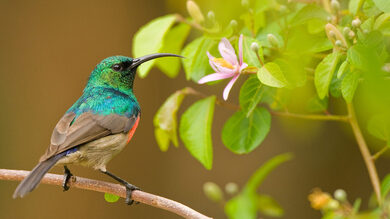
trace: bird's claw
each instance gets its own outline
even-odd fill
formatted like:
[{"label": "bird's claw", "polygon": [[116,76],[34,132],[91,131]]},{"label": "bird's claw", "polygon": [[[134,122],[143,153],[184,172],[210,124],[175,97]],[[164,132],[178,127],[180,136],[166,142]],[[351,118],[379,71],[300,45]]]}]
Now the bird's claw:
[{"label": "bird's claw", "polygon": [[126,191],[126,196],[125,203],[128,205],[132,205],[133,203],[138,204],[140,203],[138,202],[133,202],[135,201],[131,199],[132,193],[135,190],[140,190],[139,188],[129,183],[127,183],[126,185],[125,183]]},{"label": "bird's claw", "polygon": [[70,171],[65,165],[64,167],[64,174],[63,185],[62,183],[63,190],[64,192],[69,190],[70,186],[69,188],[68,183],[70,179],[73,175]]}]

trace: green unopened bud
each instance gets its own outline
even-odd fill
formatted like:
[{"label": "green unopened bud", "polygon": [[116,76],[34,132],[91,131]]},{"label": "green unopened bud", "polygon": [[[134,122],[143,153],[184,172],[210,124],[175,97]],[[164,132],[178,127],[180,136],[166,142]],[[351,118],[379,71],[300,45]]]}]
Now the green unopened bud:
[{"label": "green unopened bud", "polygon": [[233,19],[234,20],[231,20],[229,25],[234,28],[236,28],[238,25],[237,21]]},{"label": "green unopened bud", "polygon": [[343,29],[343,33],[344,35],[348,35],[351,30],[349,27],[344,27]]},{"label": "green unopened bud", "polygon": [[216,184],[212,182],[206,182],[203,186],[203,190],[205,194],[210,200],[215,202],[219,202],[223,200],[223,194],[219,186]]},{"label": "green unopened bud", "polygon": [[351,30],[352,31],[349,31],[348,35],[349,39],[353,39],[355,36],[355,32]]},{"label": "green unopened bud", "polygon": [[366,34],[370,33],[369,32],[369,30],[365,29],[363,29],[363,33]]},{"label": "green unopened bud", "polygon": [[255,51],[253,52],[258,53],[259,47],[258,43],[254,42],[250,45],[252,46],[250,47],[252,51]]},{"label": "green unopened bud", "polygon": [[337,12],[340,8],[340,4],[338,0],[332,0],[331,2],[331,6],[333,10]]},{"label": "green unopened bud", "polygon": [[249,0],[241,0],[241,5],[245,8],[249,8]]},{"label": "green unopened bud", "polygon": [[230,182],[225,185],[225,190],[227,194],[232,195],[236,194],[238,191],[238,185],[236,183]]},{"label": "green unopened bud", "polygon": [[278,48],[279,46],[279,42],[277,38],[276,39],[275,35],[271,34],[268,34],[267,37],[268,42],[270,43],[272,47]]},{"label": "green unopened bud", "polygon": [[357,18],[352,21],[352,25],[354,28],[358,28],[361,24],[361,22],[359,18]]},{"label": "green unopened bud", "polygon": [[208,19],[214,22],[215,20],[215,15],[213,11],[209,11],[207,14]]},{"label": "green unopened bud", "polygon": [[335,44],[337,47],[341,47],[342,46],[342,42],[340,40],[336,40],[335,43]]},{"label": "green unopened bud", "polygon": [[330,22],[332,21],[332,17],[331,16],[327,16],[327,21]]},{"label": "green unopened bud", "polygon": [[194,1],[190,0],[188,0],[187,3],[187,10],[190,15],[194,20],[197,23],[203,23],[204,21],[204,17],[199,7]]},{"label": "green unopened bud", "polygon": [[326,209],[331,210],[336,210],[340,207],[340,203],[336,200],[333,199],[329,201],[325,207]]},{"label": "green unopened bud", "polygon": [[345,202],[347,199],[347,195],[345,191],[346,190],[341,189],[337,189],[334,193],[334,195],[335,199],[340,200],[338,201]]}]

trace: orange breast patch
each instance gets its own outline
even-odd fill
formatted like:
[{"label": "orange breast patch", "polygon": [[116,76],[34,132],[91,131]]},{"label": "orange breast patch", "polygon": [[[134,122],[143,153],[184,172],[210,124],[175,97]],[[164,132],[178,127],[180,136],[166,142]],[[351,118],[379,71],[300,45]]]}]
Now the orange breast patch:
[{"label": "orange breast patch", "polygon": [[129,132],[128,135],[127,143],[129,143],[133,136],[138,125],[140,118],[140,117],[139,115],[135,123]]}]

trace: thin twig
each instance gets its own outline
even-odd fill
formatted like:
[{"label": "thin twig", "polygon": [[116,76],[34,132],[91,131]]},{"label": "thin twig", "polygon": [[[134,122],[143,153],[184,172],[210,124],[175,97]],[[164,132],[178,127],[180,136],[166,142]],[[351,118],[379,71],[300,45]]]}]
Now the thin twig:
[{"label": "thin twig", "polygon": [[305,119],[314,120],[319,120],[338,121],[347,122],[349,121],[349,117],[348,116],[334,115],[329,115],[311,114],[299,114],[287,112],[278,112],[272,111],[271,113],[272,115],[288,117]]},{"label": "thin twig", "polygon": [[[151,206],[169,211],[181,216],[185,218],[198,219],[210,219],[210,218],[182,204],[172,200],[162,197],[145,192],[137,190],[132,192],[132,199],[137,202],[143,203]],[[69,180],[69,186],[75,188],[113,194],[125,198],[126,196],[126,190],[124,186],[117,184],[107,182],[72,176],[71,180]],[[31,172],[22,170],[18,170],[0,169],[0,180],[21,181]],[[55,185],[62,186],[63,179],[62,175],[48,173],[44,177],[41,182],[43,184]]]},{"label": "thin twig", "polygon": [[385,146],[379,151],[373,155],[372,154],[372,159],[375,161],[376,160],[384,153],[389,149],[389,146],[387,145]]},{"label": "thin twig", "polygon": [[380,182],[374,161],[372,158],[371,154],[366,143],[363,135],[358,124],[354,108],[352,104],[348,102],[347,106],[348,110],[348,114],[350,115],[350,123],[357,142],[361,153],[368,171],[369,175],[379,206],[381,206],[382,202],[380,190]]}]

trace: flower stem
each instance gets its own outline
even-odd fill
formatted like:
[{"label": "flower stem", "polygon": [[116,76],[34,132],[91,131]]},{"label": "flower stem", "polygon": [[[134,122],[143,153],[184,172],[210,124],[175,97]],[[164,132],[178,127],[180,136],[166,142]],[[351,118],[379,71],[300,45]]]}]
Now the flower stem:
[{"label": "flower stem", "polygon": [[378,203],[380,207],[382,203],[382,201],[380,193],[380,181],[377,172],[376,167],[372,158],[369,150],[362,133],[358,124],[354,108],[352,104],[351,103],[347,103],[348,113],[350,117],[349,121],[351,125],[354,134],[359,147],[360,151],[362,155],[369,174],[369,175]]}]

